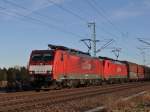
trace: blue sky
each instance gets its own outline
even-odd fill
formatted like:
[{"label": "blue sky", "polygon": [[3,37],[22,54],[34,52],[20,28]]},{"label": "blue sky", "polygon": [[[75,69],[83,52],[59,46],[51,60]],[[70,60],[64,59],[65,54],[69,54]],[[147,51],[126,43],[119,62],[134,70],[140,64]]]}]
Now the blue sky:
[{"label": "blue sky", "polygon": [[[91,38],[91,31],[88,27],[87,23],[92,21],[96,21],[96,31],[97,39],[101,40],[114,39],[115,41],[110,47],[122,48],[119,59],[132,61],[143,65],[143,59],[141,54],[137,47],[141,47],[146,46],[138,41],[137,38],[144,38],[150,42],[150,12],[150,0],[0,0],[0,58],[0,67],[8,67],[16,65],[26,66],[28,62],[29,56],[32,50],[37,49],[47,49],[47,45],[50,44],[62,45],[84,51],[87,51],[87,49],[82,42],[78,40],[85,38]],[[114,54],[112,53],[110,49],[105,49],[96,55],[107,56],[113,58],[115,58]],[[146,64],[150,64],[149,56],[150,56],[149,50],[145,50],[146,54]],[[71,14],[63,9],[59,8],[58,9],[58,5],[74,13]],[[97,44],[97,48],[100,48],[105,42],[101,42]],[[95,9],[92,6],[96,7],[100,13],[97,13]],[[90,6],[89,2],[94,5]]]}]

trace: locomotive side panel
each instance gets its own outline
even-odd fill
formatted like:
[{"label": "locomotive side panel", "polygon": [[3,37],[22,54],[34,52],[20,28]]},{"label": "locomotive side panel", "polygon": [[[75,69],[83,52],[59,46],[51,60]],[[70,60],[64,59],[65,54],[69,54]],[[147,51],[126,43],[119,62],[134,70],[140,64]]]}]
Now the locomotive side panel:
[{"label": "locomotive side panel", "polygon": [[127,79],[127,68],[125,64],[123,63],[118,62],[110,60],[105,60],[104,63],[104,76],[106,80],[111,79]]},{"label": "locomotive side panel", "polygon": [[53,78],[54,80],[58,80],[60,74],[64,74],[64,56],[65,52],[59,50],[55,52],[54,62],[53,67]]},{"label": "locomotive side panel", "polygon": [[99,59],[93,58],[92,58],[89,56],[85,56],[74,54],[68,53],[70,52],[57,51],[56,55],[55,56],[57,57],[54,62],[54,69],[52,70],[54,70],[53,74],[54,72],[54,77],[56,80],[65,79],[102,79],[103,65],[102,61],[99,61]]}]

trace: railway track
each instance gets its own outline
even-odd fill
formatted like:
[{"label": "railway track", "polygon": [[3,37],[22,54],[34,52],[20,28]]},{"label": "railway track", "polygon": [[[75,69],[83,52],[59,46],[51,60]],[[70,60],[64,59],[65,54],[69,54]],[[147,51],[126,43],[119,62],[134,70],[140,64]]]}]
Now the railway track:
[{"label": "railway track", "polygon": [[29,94],[25,95],[25,94],[18,96],[15,100],[15,96],[7,97],[9,98],[5,97],[2,101],[2,98],[0,98],[0,112],[17,111],[26,111],[34,109],[41,109],[51,105],[62,103],[67,101],[71,101],[84,98],[86,97],[90,97],[98,95],[107,94],[119,91],[126,89],[134,88],[144,86],[149,85],[150,83],[145,82],[143,83],[132,83],[128,84],[116,85],[106,87],[98,86],[91,88],[93,87],[81,88],[74,89],[62,90],[54,91],[38,93],[34,94]]},{"label": "railway track", "polygon": [[[55,90],[47,92],[37,92],[33,91],[27,92],[19,92],[8,94],[8,93],[0,95],[0,104],[5,102],[5,101],[9,102],[8,101],[20,99],[32,98],[41,97],[41,95],[43,96],[47,95],[45,96],[49,95],[54,94],[60,93],[58,94],[63,94],[67,92],[73,92],[82,91],[80,90],[85,91],[91,89],[91,87],[84,87],[80,88],[66,89],[59,90]],[[109,88],[113,87],[120,86],[120,84],[112,84],[114,85],[109,86],[111,85],[96,86],[92,86],[92,89],[95,89],[99,88],[97,89]],[[131,84],[137,84],[137,82],[133,83]],[[126,85],[124,84],[126,83],[122,84],[122,85]]]},{"label": "railway track", "polygon": [[[82,89],[83,91],[83,88],[75,88],[73,89],[69,89],[55,90],[47,92],[34,92],[36,91],[32,92],[23,92],[15,93],[11,94],[13,93],[9,94],[4,94],[0,95],[0,104],[2,100],[2,102],[13,100],[26,98],[30,98],[31,96],[31,98],[36,97],[38,97],[42,95],[43,97],[43,95],[47,95],[54,94],[59,92],[60,95],[60,93],[64,94],[64,90],[66,92],[72,91],[70,92],[79,91]],[[86,90],[87,88],[87,90],[91,87],[85,87],[84,90]],[[93,88],[100,88],[100,86],[96,86]]]},{"label": "railway track", "polygon": [[[57,93],[61,94],[60,93],[64,94],[64,92],[70,92],[79,91],[83,90],[83,91],[91,89],[91,87],[83,87],[79,88],[74,88],[68,89],[56,90],[45,92],[37,92],[33,91],[27,92],[22,92],[10,93],[12,94],[8,93],[0,95],[0,103],[5,101],[13,100],[27,98],[25,97],[29,98],[31,97],[32,98],[38,96],[48,95]],[[92,86],[93,89],[100,88],[98,89],[103,88],[107,88],[111,85],[102,85],[104,86]],[[120,83],[119,85],[117,84],[112,84],[111,87],[115,86],[120,86]]]}]

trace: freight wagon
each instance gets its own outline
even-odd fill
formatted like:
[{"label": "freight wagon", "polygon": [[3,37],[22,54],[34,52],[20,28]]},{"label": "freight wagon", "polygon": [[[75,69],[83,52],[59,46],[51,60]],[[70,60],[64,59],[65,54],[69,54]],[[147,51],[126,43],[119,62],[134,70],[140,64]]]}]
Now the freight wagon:
[{"label": "freight wagon", "polygon": [[138,79],[138,64],[127,61],[123,61],[126,65],[127,66],[128,76],[128,80],[133,81],[137,81]]},{"label": "freight wagon", "polygon": [[138,65],[138,74],[137,72],[138,76],[138,80],[142,81],[143,79],[144,81],[144,66],[140,65]]},{"label": "freight wagon", "polygon": [[145,70],[144,75],[144,80],[150,80],[150,67],[146,66],[143,68],[145,68],[144,72]]},{"label": "freight wagon", "polygon": [[103,79],[104,77],[105,81],[113,83],[111,82],[126,82],[128,77],[127,68],[126,64],[120,61],[114,60],[110,58],[104,57],[98,57],[102,59],[103,59],[103,69],[104,67],[103,72]]}]

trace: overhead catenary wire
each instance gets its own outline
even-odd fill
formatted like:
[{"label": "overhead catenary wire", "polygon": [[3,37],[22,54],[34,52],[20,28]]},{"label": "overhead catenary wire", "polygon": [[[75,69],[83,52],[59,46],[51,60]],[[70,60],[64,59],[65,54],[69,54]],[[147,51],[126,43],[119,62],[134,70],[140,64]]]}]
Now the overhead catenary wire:
[{"label": "overhead catenary wire", "polygon": [[[55,3],[55,2],[51,0],[47,0],[51,3],[52,3],[57,7],[68,13],[81,20],[82,21],[86,22],[86,24],[88,20],[75,13],[72,11],[71,11],[68,9],[60,5]],[[102,28],[101,30],[102,30],[109,35],[115,37],[119,37],[113,34],[108,31],[106,31],[106,30]]]},{"label": "overhead catenary wire", "polygon": [[[120,38],[120,37],[112,33],[98,25],[97,24],[97,29],[101,30],[105,33],[111,36],[116,38]],[[88,3],[88,5],[89,5],[89,4]]]},{"label": "overhead catenary wire", "polygon": [[150,46],[150,42],[149,42],[142,38],[137,38],[139,41],[145,44]]},{"label": "overhead catenary wire", "polygon": [[[109,23],[117,30],[118,30],[118,31],[121,35],[125,33],[123,32],[119,29],[118,28],[117,26],[119,25],[117,25],[112,22],[112,18],[106,15],[106,11],[99,5],[100,6],[97,6],[103,13]],[[98,4],[95,0],[91,1],[96,5],[98,5]]]},{"label": "overhead catenary wire", "polygon": [[[72,15],[80,20],[85,22],[85,24],[88,20],[85,18],[84,18],[70,10],[54,2],[55,1],[48,0],[49,3],[53,4],[64,11]],[[29,10],[29,9],[23,6],[21,6],[11,1],[7,0],[3,0],[4,2],[14,6],[20,8],[24,10]],[[34,13],[37,15],[42,16],[40,17],[45,17],[53,21],[53,20],[57,21],[55,19],[50,17],[46,15],[44,15],[40,13],[35,11]],[[115,37],[119,37],[114,34],[110,32],[105,30],[105,29],[102,28],[100,29],[109,35]]]},{"label": "overhead catenary wire", "polygon": [[121,32],[111,20],[109,17],[107,17],[105,13],[107,12],[102,8],[99,6],[98,5],[99,8],[96,7],[97,3],[96,4],[95,0],[90,1],[92,0],[86,0],[86,1],[89,5],[90,6],[94,9],[92,10],[96,10],[95,11],[99,16],[104,18],[109,24],[113,26],[113,28],[117,31],[118,31],[122,36],[123,32]]},{"label": "overhead catenary wire", "polygon": [[[13,10],[9,11],[11,10],[7,11],[8,12],[4,11],[6,12],[2,12],[3,9],[3,11],[7,9],[6,8],[1,6],[0,7],[2,9],[1,12],[0,13],[1,13],[5,14],[9,16],[15,17],[17,16],[14,16],[16,15],[20,17],[22,17],[26,19],[28,19],[41,24],[48,27],[48,28],[57,30],[58,31],[62,31],[60,32],[66,33],[72,35],[76,37],[85,38],[75,33],[62,29],[56,26],[41,20],[33,17],[26,16],[15,11],[11,11]],[[16,14],[15,15],[11,15],[12,14]]]},{"label": "overhead catenary wire", "polygon": [[[111,36],[117,38],[118,38],[120,37],[108,31],[103,28],[101,28],[102,31]],[[99,26],[99,28],[100,28],[100,27]]]},{"label": "overhead catenary wire", "polygon": [[[88,23],[88,20],[85,18],[84,18],[70,10],[58,4],[51,0],[49,0],[47,1],[53,4],[60,9],[61,9],[66,12],[72,15],[82,21]],[[111,36],[116,37],[118,38],[119,37],[113,34],[108,31],[104,30],[106,29],[101,28],[101,30],[102,30],[106,33]]]},{"label": "overhead catenary wire", "polygon": [[[4,2],[18,8],[22,9],[26,11],[30,11],[30,9],[20,5],[14,2],[7,0],[3,0],[3,2]],[[48,18],[46,19],[50,20],[61,23],[61,24],[64,23],[57,20],[58,19],[45,15],[40,13],[36,11],[33,12],[33,13],[41,17]]]},{"label": "overhead catenary wire", "polygon": [[82,21],[87,23],[88,21],[86,18],[82,17],[79,15],[68,9],[58,4],[51,0],[46,0],[49,2],[53,4],[57,7],[68,13],[81,20]]}]

